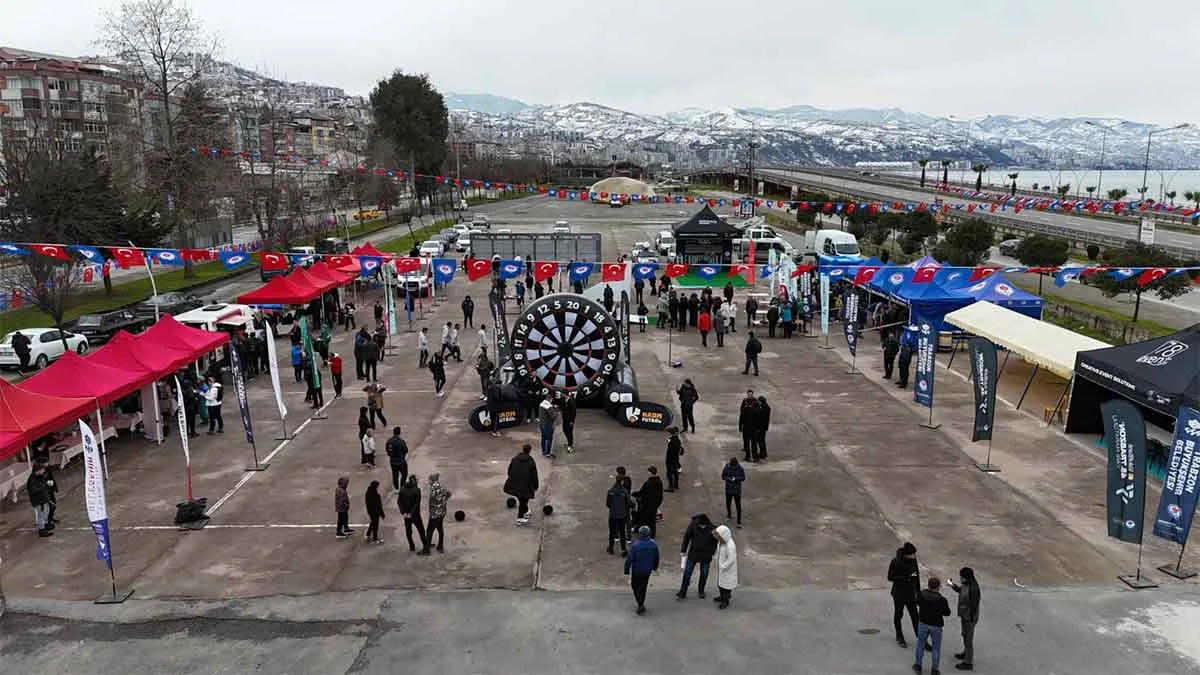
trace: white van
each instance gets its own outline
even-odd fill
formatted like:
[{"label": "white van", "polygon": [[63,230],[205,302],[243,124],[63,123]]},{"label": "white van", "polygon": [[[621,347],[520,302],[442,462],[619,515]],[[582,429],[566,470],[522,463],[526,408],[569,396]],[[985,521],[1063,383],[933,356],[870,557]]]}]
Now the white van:
[{"label": "white van", "polygon": [[[189,327],[212,332],[226,332],[232,335],[242,330],[249,336],[257,336],[259,331],[255,326],[254,319],[255,310],[248,305],[234,304],[213,304],[198,308],[175,316],[175,320]],[[214,351],[214,357],[220,362],[224,362],[227,357],[224,346]]]},{"label": "white van", "polygon": [[672,231],[660,231],[657,236],[654,242],[655,248],[659,254],[666,256],[670,256],[673,252],[675,244],[675,239]]}]

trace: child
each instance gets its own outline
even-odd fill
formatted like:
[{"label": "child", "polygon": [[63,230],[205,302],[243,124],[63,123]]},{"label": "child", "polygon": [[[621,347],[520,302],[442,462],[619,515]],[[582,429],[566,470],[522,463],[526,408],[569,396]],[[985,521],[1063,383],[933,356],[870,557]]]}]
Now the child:
[{"label": "child", "polygon": [[639,302],[637,313],[640,318],[639,325],[639,333],[645,333],[646,327],[648,320],[649,309],[644,302]]},{"label": "child", "polygon": [[360,441],[361,445],[362,465],[364,469],[375,469],[375,454],[376,448],[373,436],[373,429],[367,427]]}]

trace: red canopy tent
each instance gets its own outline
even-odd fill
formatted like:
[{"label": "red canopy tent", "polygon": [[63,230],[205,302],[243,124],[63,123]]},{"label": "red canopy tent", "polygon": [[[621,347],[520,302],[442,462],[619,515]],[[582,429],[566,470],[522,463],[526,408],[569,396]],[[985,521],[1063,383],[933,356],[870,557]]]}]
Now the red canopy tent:
[{"label": "red canopy tent", "polygon": [[297,278],[292,274],[285,276],[277,276],[270,279],[266,284],[255,290],[237,297],[240,304],[260,305],[289,304],[301,304],[306,303],[320,296],[322,291],[311,284],[305,283]]},{"label": "red canopy tent", "polygon": [[40,437],[64,426],[74,419],[83,417],[96,409],[97,403],[93,398],[73,398],[45,395],[24,390],[0,379],[0,460],[7,459],[19,453],[23,447]]},{"label": "red canopy tent", "polygon": [[48,396],[78,396],[96,399],[102,405],[106,405],[140,389],[144,385],[157,379],[156,374],[105,365],[68,351],[53,364],[19,384],[23,390]]},{"label": "red canopy tent", "polygon": [[173,348],[184,347],[190,351],[190,360],[195,360],[213,351],[224,344],[229,340],[229,334],[222,332],[212,332],[189,327],[180,323],[170,315],[164,315],[154,324],[140,335],[139,340],[153,340],[155,343],[173,345]]},{"label": "red canopy tent", "polygon": [[368,242],[356,247],[350,251],[350,255],[363,256],[385,257],[388,255],[377,249],[372,243]]},{"label": "red canopy tent", "polygon": [[316,289],[318,292],[312,299],[320,296],[320,294],[336,288],[340,283],[328,278],[320,278],[314,275],[308,270],[301,266],[297,266],[293,271],[288,274],[286,278],[291,280],[298,285],[302,285]]},{"label": "red canopy tent", "polygon": [[157,380],[168,375],[196,360],[191,349],[184,345],[163,342],[161,338],[136,336],[122,330],[115,335],[100,349],[86,357],[88,360],[114,367],[138,370],[153,374]]},{"label": "red canopy tent", "polygon": [[350,282],[354,276],[357,276],[357,272],[351,273],[342,272],[335,269],[322,260],[312,265],[308,271],[310,275],[320,279],[331,281],[340,286]]},{"label": "red canopy tent", "polygon": [[350,262],[335,268],[335,271],[356,277],[360,275],[362,270],[361,264],[358,258],[353,258]]}]

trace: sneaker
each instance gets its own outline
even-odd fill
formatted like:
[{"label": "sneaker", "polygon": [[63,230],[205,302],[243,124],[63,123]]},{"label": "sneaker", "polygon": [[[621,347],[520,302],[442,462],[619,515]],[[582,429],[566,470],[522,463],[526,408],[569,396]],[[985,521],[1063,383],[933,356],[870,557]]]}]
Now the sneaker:
[{"label": "sneaker", "polygon": [[431,553],[429,549],[423,549],[417,552],[418,557],[419,556],[427,556],[431,555]]},{"label": "sneaker", "polygon": [[963,662],[960,663],[956,664],[955,669],[963,671],[973,671],[973,666],[971,663]]},{"label": "sneaker", "polygon": [[913,672],[919,674],[923,672],[922,670],[922,666],[919,664],[913,663],[912,668]]},{"label": "sneaker", "polygon": [[383,544],[384,542],[384,540],[380,539],[376,539],[371,543],[376,544]]},{"label": "sneaker", "polygon": [[500,438],[501,436],[501,434],[497,432],[491,432],[491,436],[495,438]]},{"label": "sneaker", "polygon": [[897,645],[903,649],[907,649],[908,645],[905,639],[901,638],[897,640]]},{"label": "sneaker", "polygon": [[49,529],[43,529],[38,531],[38,537],[43,538],[49,537],[54,535],[53,531]]},{"label": "sneaker", "polygon": [[573,454],[575,451],[573,447],[572,446],[568,446],[567,449],[566,448],[568,454]]},{"label": "sneaker", "polygon": [[639,606],[636,610],[635,614],[639,615],[643,615],[646,611],[645,607],[643,606]]},{"label": "sneaker", "polygon": [[520,526],[527,525],[530,521],[531,520],[527,517],[523,517],[525,518],[518,518],[516,522],[517,525]]},{"label": "sneaker", "polygon": [[336,533],[335,536],[338,539],[344,539],[348,536],[344,533]]},{"label": "sneaker", "polygon": [[436,396],[440,398],[445,396],[444,392],[438,392],[437,391]]},{"label": "sneaker", "polygon": [[701,599],[705,599],[707,594],[703,591],[699,591],[697,596]]},{"label": "sneaker", "polygon": [[723,610],[729,607],[729,603],[730,604],[728,600],[722,600],[718,605],[718,610]]}]

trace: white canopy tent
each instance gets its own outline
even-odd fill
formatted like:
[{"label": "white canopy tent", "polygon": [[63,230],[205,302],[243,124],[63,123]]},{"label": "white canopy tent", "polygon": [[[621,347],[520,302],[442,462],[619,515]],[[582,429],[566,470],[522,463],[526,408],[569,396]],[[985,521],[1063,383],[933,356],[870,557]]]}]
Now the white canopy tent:
[{"label": "white canopy tent", "polygon": [[[1107,348],[1109,344],[985,301],[980,301],[947,314],[945,321],[970,333],[986,339],[1006,349],[1005,365],[1010,354],[1015,352],[1035,365],[1017,406],[1018,410],[1039,369],[1045,369],[1065,379],[1067,383],[1055,409],[1055,415],[1060,410],[1073,379],[1077,352]],[[998,372],[1003,373],[1003,364]]]}]

